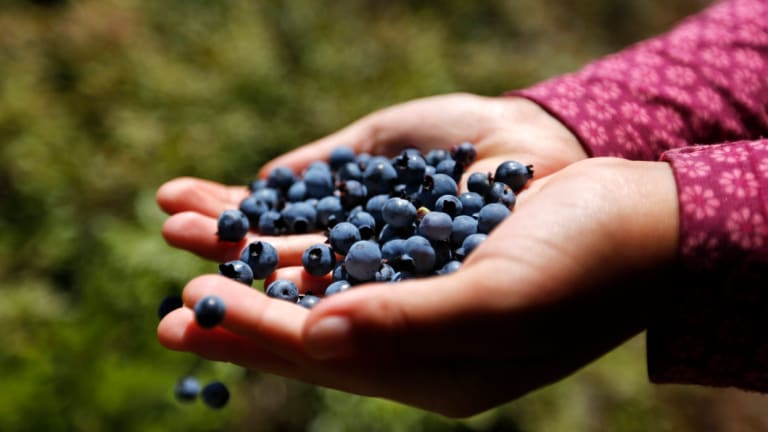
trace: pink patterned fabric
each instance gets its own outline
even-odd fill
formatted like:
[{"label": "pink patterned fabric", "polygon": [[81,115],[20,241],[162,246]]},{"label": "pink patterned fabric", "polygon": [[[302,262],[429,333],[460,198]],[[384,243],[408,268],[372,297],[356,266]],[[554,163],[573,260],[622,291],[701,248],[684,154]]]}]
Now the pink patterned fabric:
[{"label": "pink patterned fabric", "polygon": [[655,382],[685,382],[768,391],[768,276],[768,140],[760,139],[768,135],[768,0],[725,0],[682,22],[669,33],[637,44],[592,63],[575,73],[567,74],[510,94],[532,99],[560,120],[576,135],[591,156],[616,156],[637,160],[662,160],[671,164],[677,181],[680,209],[680,256],[686,272],[673,291],[665,294],[661,313],[648,330],[649,377]]}]

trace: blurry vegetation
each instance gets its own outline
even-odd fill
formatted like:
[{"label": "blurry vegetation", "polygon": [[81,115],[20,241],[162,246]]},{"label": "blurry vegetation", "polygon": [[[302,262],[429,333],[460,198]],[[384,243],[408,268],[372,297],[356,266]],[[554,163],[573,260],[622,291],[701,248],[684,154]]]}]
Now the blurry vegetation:
[{"label": "blurry vegetation", "polygon": [[[267,159],[330,132],[375,109],[417,97],[461,90],[493,96],[578,67],[588,61],[668,28],[673,22],[703,6],[701,0],[641,0],[401,1],[384,1],[110,0],[5,0],[0,7],[0,198],[0,319],[3,343],[0,352],[0,431],[308,430],[313,431],[581,431],[715,430],[732,421],[744,425],[764,424],[747,407],[760,404],[741,393],[649,385],[646,378],[643,339],[639,337],[567,380],[469,420],[453,421],[387,401],[357,397],[227,365],[198,361],[191,355],[166,351],[155,341],[156,305],[167,294],[180,292],[186,281],[201,273],[215,271],[215,265],[166,246],[159,233],[164,217],[153,202],[156,188],[170,178],[187,174],[244,185]],[[191,369],[204,379],[222,379],[235,391],[230,406],[220,411],[179,404],[171,397],[175,380]]]}]

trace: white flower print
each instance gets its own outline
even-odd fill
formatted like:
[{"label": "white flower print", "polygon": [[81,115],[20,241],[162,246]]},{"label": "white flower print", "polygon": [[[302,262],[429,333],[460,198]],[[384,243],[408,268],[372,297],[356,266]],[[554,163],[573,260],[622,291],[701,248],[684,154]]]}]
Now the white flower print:
[{"label": "white flower print", "polygon": [[680,201],[685,212],[693,217],[697,220],[701,220],[708,217],[713,217],[717,214],[717,210],[720,206],[720,201],[716,198],[713,189],[705,188],[700,185],[685,186],[680,194]]},{"label": "white flower print", "polygon": [[584,122],[579,125],[579,129],[587,142],[597,146],[604,146],[607,142],[607,134],[605,128],[594,120],[589,120]]},{"label": "white flower print", "polygon": [[706,108],[710,112],[716,113],[722,111],[724,103],[720,95],[716,92],[710,88],[706,87],[700,87],[696,92],[696,96],[698,100],[702,103],[702,107]]},{"label": "white flower print", "polygon": [[740,169],[734,169],[734,170],[723,172],[719,179],[719,183],[722,187],[725,193],[739,198],[754,197],[757,195],[759,188],[759,184],[752,172],[744,172]]},{"label": "white flower print", "polygon": [[668,131],[675,132],[679,131],[683,128],[684,124],[682,118],[679,113],[670,107],[662,106],[657,109],[655,113],[656,119],[661,126]]},{"label": "white flower print", "polygon": [[702,50],[700,54],[702,60],[713,66],[720,68],[727,68],[730,64],[730,58],[726,52],[722,49],[718,47],[707,47]]},{"label": "white flower print", "polygon": [[644,108],[639,104],[635,102],[624,102],[620,108],[622,115],[631,121],[642,124],[648,124],[650,121],[650,116],[645,108]]},{"label": "white flower print", "polygon": [[732,55],[733,58],[738,65],[751,69],[759,71],[763,69],[765,63],[761,56],[756,51],[749,49],[737,49]]},{"label": "white flower print", "polygon": [[719,243],[717,237],[712,236],[709,232],[703,231],[698,231],[684,238],[681,248],[682,253],[689,256],[694,254],[699,255],[703,254],[706,255],[713,259],[715,258],[719,249]]},{"label": "white flower print", "polygon": [[705,162],[694,158],[687,158],[681,157],[676,160],[675,166],[678,172],[680,172],[691,178],[702,178],[710,175],[711,171],[711,166]]},{"label": "white flower print", "polygon": [[615,132],[617,143],[629,152],[633,152],[640,148],[642,143],[642,138],[636,129],[631,124],[625,124],[618,126]]},{"label": "white flower print", "polygon": [[711,157],[718,162],[730,164],[738,163],[746,161],[748,158],[748,154],[745,148],[732,145],[721,145],[711,151]]},{"label": "white flower print", "polygon": [[768,178],[768,157],[765,157],[758,163],[757,168],[763,178]]},{"label": "white flower print", "polygon": [[572,100],[564,97],[559,97],[553,98],[550,102],[554,110],[566,116],[571,117],[575,116],[579,114],[579,108],[577,104]]},{"label": "white flower print", "polygon": [[681,66],[672,66],[665,69],[665,76],[673,83],[680,86],[685,86],[690,85],[696,80],[696,76],[695,72],[691,69],[687,67]]},{"label": "white flower print", "polygon": [[585,92],[584,85],[574,79],[566,79],[556,84],[554,88],[555,93],[568,97],[575,99],[579,98],[584,95]]},{"label": "white flower print", "polygon": [[672,86],[665,86],[661,89],[663,93],[675,102],[685,105],[689,105],[691,102],[691,98],[687,90],[678,87]]},{"label": "white flower print", "polygon": [[612,119],[616,112],[614,108],[603,100],[589,100],[585,105],[586,109],[590,116],[598,119],[602,121],[606,121]]},{"label": "white flower print", "polygon": [[762,247],[765,242],[765,236],[768,231],[765,225],[765,221],[762,215],[758,213],[754,213],[747,207],[743,207],[730,213],[725,224],[726,229],[728,230],[730,241],[738,245],[744,249],[754,249]]},{"label": "white flower print", "polygon": [[618,84],[614,82],[607,81],[605,82],[601,82],[593,86],[592,86],[590,90],[595,97],[599,99],[609,101],[614,100],[620,97],[622,93],[622,91]]}]

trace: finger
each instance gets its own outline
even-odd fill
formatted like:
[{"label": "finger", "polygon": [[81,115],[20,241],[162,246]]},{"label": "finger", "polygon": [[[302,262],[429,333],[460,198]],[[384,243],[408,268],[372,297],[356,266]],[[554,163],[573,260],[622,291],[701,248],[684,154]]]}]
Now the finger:
[{"label": "finger", "polygon": [[188,283],[183,292],[184,304],[191,308],[202,298],[209,295],[215,295],[223,301],[226,308],[225,315],[220,327],[250,340],[255,344],[280,357],[290,360],[301,360],[304,356],[302,329],[309,311],[301,306],[289,302],[268,297],[260,291],[223,277],[214,275],[205,275],[192,280]]},{"label": "finger", "polygon": [[180,177],[167,182],[160,187],[156,195],[157,202],[162,209],[169,214],[190,211],[217,218],[224,210],[238,208],[240,201],[248,195],[247,187],[235,186],[228,186],[206,180],[189,177]]},{"label": "finger", "polygon": [[223,328],[204,329],[195,322],[194,312],[188,308],[180,308],[168,314],[160,323],[158,327],[158,338],[161,344],[169,349],[194,353],[209,360],[230,362],[244,367],[291,377],[296,375],[296,368],[295,364],[266,350],[247,338],[233,333]]},{"label": "finger", "polygon": [[332,282],[330,274],[322,276],[314,276],[310,274],[302,267],[295,266],[277,269],[274,273],[267,278],[264,283],[265,287],[276,280],[290,280],[297,286],[302,294],[310,293],[314,295],[322,295],[327,287]]},{"label": "finger", "polygon": [[459,271],[451,275],[406,281],[394,284],[369,284],[323,299],[313,310],[304,329],[308,352],[316,358],[332,358],[371,353],[378,355],[398,355],[405,351],[425,353],[451,353],[468,352],[467,346],[485,338],[487,334],[480,331],[483,325],[491,325],[490,313],[505,304],[512,309],[511,296],[499,300],[500,288],[479,286],[480,281],[487,278],[489,271],[499,272],[498,268],[485,268],[477,266],[481,271]]},{"label": "finger", "polygon": [[190,251],[204,258],[219,262],[225,262],[230,260],[239,259],[241,252],[250,242],[261,241],[269,243],[277,249],[279,257],[279,266],[290,266],[301,265],[301,257],[304,251],[313,244],[325,242],[326,236],[318,233],[283,236],[262,236],[252,232],[239,242],[232,242],[220,241],[217,235],[217,220],[192,212],[184,212],[173,215],[167,219],[162,228],[162,233],[167,242],[172,246]]}]

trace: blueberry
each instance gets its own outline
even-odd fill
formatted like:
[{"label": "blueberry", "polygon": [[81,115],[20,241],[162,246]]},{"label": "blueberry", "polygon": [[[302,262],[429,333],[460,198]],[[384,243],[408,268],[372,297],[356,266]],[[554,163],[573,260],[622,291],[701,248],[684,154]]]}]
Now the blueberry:
[{"label": "blueberry", "polygon": [[281,213],[283,220],[290,233],[306,233],[314,230],[317,222],[317,212],[314,206],[305,202],[298,202],[294,203],[291,203],[284,208]]},{"label": "blueberry", "polygon": [[415,192],[423,180],[427,164],[420,154],[406,151],[403,151],[401,155],[395,158],[393,164],[397,172],[398,178],[398,182],[406,186],[406,191]]},{"label": "blueberry", "polygon": [[373,280],[381,264],[382,258],[380,249],[377,243],[365,240],[361,240],[353,244],[350,248],[345,258],[344,266],[348,274],[354,278],[361,281],[366,281]]},{"label": "blueberry", "polygon": [[250,267],[253,273],[254,279],[264,279],[273,273],[279,263],[279,258],[277,250],[270,243],[262,241],[257,241],[248,245],[241,253],[240,260],[246,262]]},{"label": "blueberry", "polygon": [[183,307],[183,302],[180,296],[176,295],[171,295],[173,296],[168,296],[163,299],[158,308],[158,318],[162,319],[169,313],[176,309]]},{"label": "blueberry", "polygon": [[446,213],[437,211],[433,211],[428,213],[423,217],[418,226],[418,230],[419,234],[432,241],[449,241],[452,231],[452,218]]},{"label": "blueberry", "polygon": [[346,280],[341,279],[334,282],[329,285],[326,289],[324,295],[327,296],[333,295],[351,288],[352,285]]},{"label": "blueberry", "polygon": [[388,261],[392,261],[397,259],[402,256],[405,252],[405,239],[396,238],[389,241],[381,245],[382,258]]},{"label": "blueberry", "polygon": [[458,145],[452,148],[451,154],[453,158],[458,163],[466,167],[473,163],[477,155],[476,149],[472,143],[468,142],[463,142]]},{"label": "blueberry", "polygon": [[461,201],[457,196],[453,195],[444,195],[436,201],[434,210],[448,214],[452,218],[453,218],[463,213],[463,205]]},{"label": "blueberry", "polygon": [[336,172],[336,177],[338,181],[345,181],[350,180],[363,181],[363,173],[359,166],[357,162],[350,162],[341,166]]},{"label": "blueberry", "polygon": [[285,223],[281,213],[274,210],[269,210],[260,216],[258,224],[258,229],[261,234],[270,235],[277,235],[282,234],[285,230]]},{"label": "blueberry", "polygon": [[368,190],[369,194],[374,195],[388,193],[396,183],[398,178],[397,172],[388,159],[380,157],[376,157],[371,159],[364,172],[363,177],[364,183]]},{"label": "blueberry", "polygon": [[497,168],[494,177],[494,181],[504,183],[510,187],[515,193],[519,192],[533,176],[533,165],[523,165],[522,163],[511,160],[501,163]]},{"label": "blueberry", "polygon": [[306,271],[310,274],[316,276],[322,276],[327,274],[332,271],[336,263],[336,258],[334,253],[329,245],[321,244],[315,244],[305,250],[302,256],[302,263]]},{"label": "blueberry", "polygon": [[310,309],[316,305],[320,300],[320,297],[319,297],[312,295],[306,294],[308,295],[304,295],[298,300],[297,304],[308,309]]},{"label": "blueberry", "polygon": [[443,160],[451,158],[449,151],[442,149],[432,149],[427,153],[426,158],[426,162],[431,166],[435,167]]},{"label": "blueberry", "polygon": [[342,222],[335,225],[329,232],[328,238],[331,246],[335,252],[341,255],[346,255],[353,244],[361,240],[361,235],[359,229],[351,223],[347,222]]},{"label": "blueberry", "polygon": [[464,239],[470,235],[477,233],[477,220],[473,217],[465,215],[460,215],[455,218],[452,224],[451,243],[458,247],[463,243]]},{"label": "blueberry", "polygon": [[348,222],[356,226],[360,232],[361,239],[371,239],[376,233],[376,220],[371,214],[365,211],[358,211],[350,214]]},{"label": "blueberry", "polygon": [[350,209],[365,204],[367,196],[367,188],[361,182],[354,180],[349,180],[340,184],[338,189],[340,193],[340,197],[341,203],[344,209]]},{"label": "blueberry", "polygon": [[290,168],[281,166],[274,169],[268,174],[267,181],[267,186],[271,188],[285,192],[294,182],[296,178],[294,172]]},{"label": "blueberry", "polygon": [[204,403],[208,406],[215,409],[223,408],[228,403],[230,396],[229,389],[221,382],[217,381],[208,384],[202,389],[201,396]]},{"label": "blueberry", "polygon": [[492,182],[492,178],[490,173],[473,172],[468,178],[467,181],[467,189],[471,192],[477,193],[482,196],[486,195],[490,189]]},{"label": "blueberry", "polygon": [[387,282],[391,280],[395,273],[395,271],[393,267],[385,263],[380,266],[379,270],[375,274],[374,280],[378,282]]},{"label": "blueberry", "polygon": [[412,258],[413,270],[419,274],[426,274],[431,273],[436,261],[436,256],[435,251],[429,240],[421,236],[418,235],[409,237],[406,241],[404,258],[405,256]]},{"label": "blueberry", "polygon": [[288,202],[297,202],[305,200],[307,197],[307,186],[304,180],[300,180],[293,183],[290,187],[286,193],[286,198]]},{"label": "blueberry", "polygon": [[333,194],[334,184],[334,180],[330,171],[315,168],[307,171],[304,176],[303,180],[306,186],[306,196],[312,198],[317,198],[319,199]]},{"label": "blueberry", "polygon": [[487,234],[489,233],[510,214],[510,210],[505,205],[498,203],[491,203],[484,206],[479,213],[477,227],[478,232]]},{"label": "blueberry", "polygon": [[344,209],[338,196],[328,196],[320,199],[315,207],[317,213],[316,218],[318,227],[331,227],[344,219]]},{"label": "blueberry", "polygon": [[278,279],[270,284],[265,291],[266,295],[270,297],[295,303],[298,301],[299,293],[297,286],[291,281]]},{"label": "blueberry", "polygon": [[460,195],[459,198],[462,204],[462,214],[472,216],[476,215],[485,204],[485,199],[480,195],[474,192],[465,192]]},{"label": "blueberry", "polygon": [[195,377],[187,376],[180,379],[177,383],[174,389],[174,393],[177,400],[184,403],[189,403],[195,400],[200,392],[200,383]]},{"label": "blueberry", "polygon": [[219,274],[244,284],[251,286],[254,278],[253,272],[249,264],[241,260],[232,260],[219,265]]},{"label": "blueberry", "polygon": [[407,227],[414,223],[417,217],[417,209],[410,201],[400,198],[390,198],[384,206],[382,210],[382,215],[384,222],[394,228],[402,228]]},{"label": "blueberry", "polygon": [[195,304],[194,309],[196,321],[202,328],[212,328],[219,324],[223,320],[225,313],[225,306],[223,300],[216,296],[210,295],[202,298]]},{"label": "blueberry", "polygon": [[231,209],[221,213],[218,219],[218,228],[217,235],[221,241],[237,242],[243,239],[250,228],[250,224],[248,218],[241,210]]},{"label": "blueberry", "polygon": [[356,162],[356,157],[355,153],[353,149],[347,146],[338,146],[332,150],[329,157],[329,161],[330,167],[333,171],[337,171],[343,166],[348,163]]},{"label": "blueberry", "polygon": [[464,166],[457,162],[451,159],[447,159],[442,161],[437,165],[436,169],[436,173],[447,175],[451,177],[454,181],[459,182],[463,174],[464,170]]},{"label": "blueberry", "polygon": [[420,206],[424,206],[428,208],[433,208],[437,200],[444,195],[457,195],[458,189],[456,181],[448,175],[440,173],[432,175],[426,174],[424,180],[416,196]]},{"label": "blueberry", "polygon": [[516,201],[516,196],[513,190],[507,185],[501,182],[494,182],[485,197],[485,201],[488,203],[501,203],[509,207],[513,207]]},{"label": "blueberry", "polygon": [[463,259],[467,257],[469,254],[487,238],[487,234],[478,233],[467,236],[464,240],[461,247],[457,250],[457,254]]},{"label": "blueberry", "polygon": [[461,266],[462,262],[455,260],[453,260],[448,262],[444,265],[442,267],[437,273],[440,275],[444,275],[452,273],[459,270]]},{"label": "blueberry", "polygon": [[383,227],[385,223],[382,214],[383,207],[387,203],[390,198],[389,194],[379,194],[371,197],[365,205],[365,210],[373,216],[376,221],[377,227]]},{"label": "blueberry", "polygon": [[260,216],[271,209],[270,203],[254,195],[250,195],[241,201],[239,205],[239,210],[245,214],[249,221],[250,226],[254,227],[258,227]]}]

